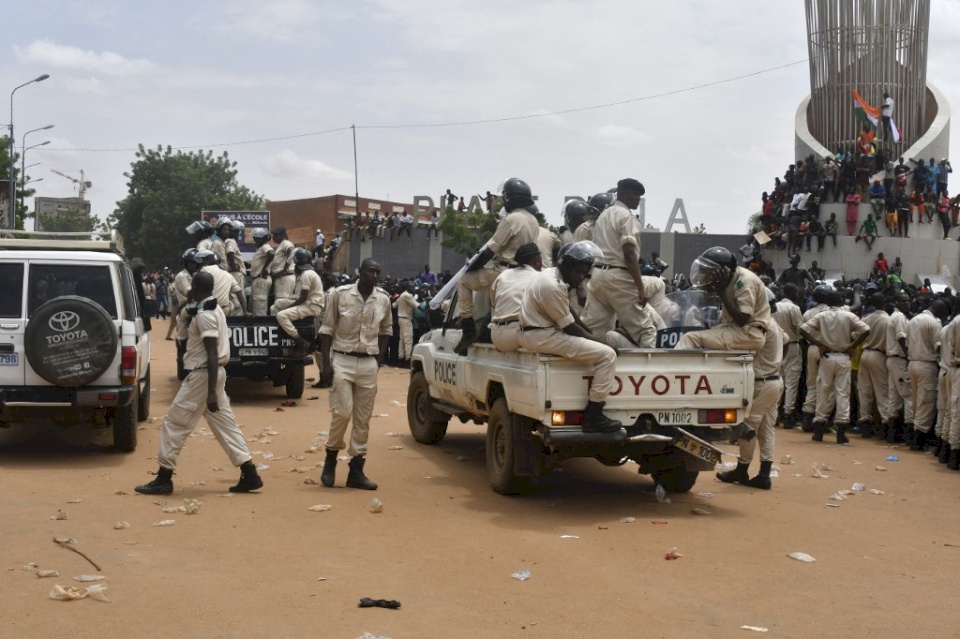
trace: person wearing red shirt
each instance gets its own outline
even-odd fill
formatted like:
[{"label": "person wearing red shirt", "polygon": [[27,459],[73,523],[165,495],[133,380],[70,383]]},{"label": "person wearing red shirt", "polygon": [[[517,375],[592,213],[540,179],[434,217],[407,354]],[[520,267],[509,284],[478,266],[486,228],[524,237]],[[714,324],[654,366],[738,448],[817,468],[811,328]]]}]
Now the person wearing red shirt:
[{"label": "person wearing red shirt", "polygon": [[847,205],[846,216],[848,235],[856,235],[858,223],[858,211],[861,201],[861,197],[854,190],[849,189],[844,201]]},{"label": "person wearing red shirt", "polygon": [[884,256],[883,252],[879,252],[874,264],[875,271],[878,275],[885,276],[889,270],[888,262]]}]

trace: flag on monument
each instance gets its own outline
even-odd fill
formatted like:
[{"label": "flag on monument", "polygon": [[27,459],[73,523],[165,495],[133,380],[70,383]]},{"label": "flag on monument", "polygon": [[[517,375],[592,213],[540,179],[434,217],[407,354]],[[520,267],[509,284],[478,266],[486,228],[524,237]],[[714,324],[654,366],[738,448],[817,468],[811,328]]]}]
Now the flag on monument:
[{"label": "flag on monument", "polygon": [[[860,95],[855,88],[850,88],[854,102],[854,111],[855,119],[859,121],[869,121],[879,129],[879,125],[881,114],[881,108],[869,105]],[[893,142],[897,143],[901,141],[901,133],[892,117],[890,119],[892,131]]]}]

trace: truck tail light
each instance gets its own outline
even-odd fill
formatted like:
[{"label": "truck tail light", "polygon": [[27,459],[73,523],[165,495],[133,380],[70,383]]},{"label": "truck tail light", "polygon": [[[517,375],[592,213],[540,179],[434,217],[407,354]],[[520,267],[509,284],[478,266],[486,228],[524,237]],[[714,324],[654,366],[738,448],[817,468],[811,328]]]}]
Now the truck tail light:
[{"label": "truck tail light", "polygon": [[130,385],[136,383],[137,367],[137,352],[136,347],[130,346],[122,347],[121,358],[121,383],[125,385]]},{"label": "truck tail light", "polygon": [[704,424],[734,424],[738,422],[736,409],[707,409],[698,411],[699,423]]},{"label": "truck tail light", "polygon": [[551,411],[551,426],[572,425],[583,425],[583,411]]}]

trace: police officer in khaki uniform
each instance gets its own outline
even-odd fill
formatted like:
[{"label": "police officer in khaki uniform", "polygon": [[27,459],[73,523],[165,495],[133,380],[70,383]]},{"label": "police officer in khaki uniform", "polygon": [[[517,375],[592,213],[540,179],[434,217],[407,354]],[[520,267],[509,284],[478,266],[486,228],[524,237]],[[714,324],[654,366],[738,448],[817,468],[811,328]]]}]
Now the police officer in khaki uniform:
[{"label": "police officer in khaki uniform", "polygon": [[210,273],[214,279],[213,294],[221,308],[227,316],[238,316],[246,314],[246,299],[243,291],[231,276],[217,264],[218,258],[214,252],[208,250],[196,251],[194,258],[197,263],[201,265],[200,271]]},{"label": "police officer in khaki uniform", "polygon": [[654,347],[656,332],[655,319],[648,307],[639,264],[641,227],[639,221],[632,212],[639,204],[645,190],[640,181],[630,178],[618,181],[616,201],[600,214],[593,231],[594,241],[602,253],[602,257],[596,264],[588,287],[587,300],[582,313],[583,323],[593,335],[603,335],[614,328],[614,322],[618,321],[632,343],[645,348]]},{"label": "police officer in khaki uniform", "polygon": [[502,200],[508,213],[500,222],[493,236],[458,282],[457,286],[462,332],[461,340],[455,348],[457,355],[465,356],[467,347],[479,338],[473,316],[474,310],[473,291],[486,291],[501,272],[515,264],[514,256],[517,249],[526,243],[535,243],[539,232],[539,226],[535,216],[526,208],[534,205],[531,188],[526,182],[517,178],[507,179],[502,188]]},{"label": "police officer in khaki uniform", "polygon": [[[803,432],[810,432],[814,429],[812,425],[817,402],[818,376],[820,357],[820,350],[814,345],[808,343],[806,355],[807,366],[806,373],[806,394],[802,409]],[[807,310],[802,317],[803,322],[808,321],[820,313],[830,308],[829,300],[835,289],[825,284],[820,284],[814,288],[812,295],[814,306]]]},{"label": "police officer in khaki uniform", "polygon": [[514,351],[519,347],[520,331],[519,316],[524,292],[542,268],[542,253],[536,244],[530,243],[518,248],[515,257],[518,266],[503,271],[494,281],[490,288],[491,308],[491,339],[495,347],[502,352]]},{"label": "police officer in khaki uniform", "polygon": [[[391,304],[388,294],[377,286],[381,272],[380,264],[370,257],[361,262],[359,278],[355,284],[338,287],[330,294],[320,332],[323,367],[320,381],[333,384],[330,392],[331,424],[325,447],[326,454],[320,482],[327,487],[334,486],[338,452],[346,447],[350,457],[347,487],[375,490],[378,486],[364,475],[364,469],[370,420],[377,392],[377,376],[393,330]],[[345,445],[345,435],[352,418],[352,425],[349,445]]]},{"label": "police officer in khaki uniform", "polygon": [[764,284],[754,273],[737,265],[737,258],[725,247],[712,247],[696,259],[691,267],[691,283],[696,287],[718,295],[722,305],[720,323],[709,329],[683,334],[677,344],[676,349],[702,349],[758,351],[764,345],[767,320],[771,317],[770,305]]},{"label": "police officer in khaki uniform", "polygon": [[589,389],[589,400],[583,414],[583,431],[608,433],[621,431],[622,423],[603,414],[604,402],[614,386],[616,351],[591,334],[576,321],[570,310],[567,292],[569,288],[578,286],[588,274],[593,263],[604,255],[594,243],[585,241],[565,245],[558,254],[558,267],[544,270],[534,277],[524,294],[519,315],[521,329],[520,346],[532,352],[561,356],[594,368],[594,376]]},{"label": "police officer in khaki uniform", "polygon": [[785,351],[782,359],[781,372],[784,383],[784,429],[791,429],[797,427],[797,398],[800,378],[802,371],[802,364],[799,340],[799,328],[802,321],[802,315],[798,304],[799,300],[799,291],[795,284],[789,283],[782,287],[783,296],[773,307],[772,317],[786,334]]},{"label": "police officer in khaki uniform", "polygon": [[169,288],[169,292],[172,309],[166,340],[171,340],[176,329],[179,310],[187,304],[193,276],[199,269],[199,265],[195,259],[196,249],[188,249],[183,255],[181,260],[182,270],[178,272]]},{"label": "police officer in khaki uniform", "polygon": [[273,256],[267,265],[273,281],[274,293],[274,305],[271,309],[272,314],[289,306],[296,297],[295,288],[295,271],[290,257],[296,247],[288,238],[285,227],[277,227],[272,232],[272,239],[277,246]]},{"label": "police officer in khaki uniform", "polygon": [[831,307],[801,325],[800,332],[807,341],[818,348],[820,356],[816,410],[813,423],[813,441],[822,441],[830,414],[836,406],[835,423],[837,444],[850,443],[844,431],[849,423],[850,403],[851,357],[855,350],[869,336],[870,328],[854,314],[841,308],[842,300],[839,292],[835,291],[830,294],[829,301]]},{"label": "police officer in khaki uniform", "polygon": [[[870,329],[870,334],[863,346],[860,361],[857,381],[859,404],[859,419],[860,431],[863,438],[883,435],[883,425],[891,419],[886,350],[886,339],[889,316],[886,311],[886,298],[878,291],[869,298],[868,314],[863,317],[864,322]],[[882,421],[878,424],[873,422],[874,407]]]},{"label": "police officer in khaki uniform", "polygon": [[939,456],[941,460],[945,455],[947,467],[952,470],[960,470],[960,313],[958,313],[947,327],[950,336],[951,349],[948,362],[950,385],[949,399],[950,407],[950,421],[947,435],[946,452],[942,448]]},{"label": "police officer in khaki uniform", "polygon": [[217,254],[219,260],[218,264],[223,270],[230,271],[226,249],[227,241],[231,236],[233,232],[233,222],[228,216],[221,216],[217,221],[214,227],[216,233],[216,237],[212,243],[210,250]]},{"label": "police officer in khaki uniform", "polygon": [[414,289],[413,285],[408,283],[403,291],[393,303],[393,308],[397,309],[398,326],[400,334],[399,339],[398,357],[401,368],[408,368],[412,354],[413,344],[413,326],[412,321],[414,312],[418,305],[413,293]]},{"label": "police officer in khaki uniform", "polygon": [[284,332],[293,338],[301,352],[306,355],[313,351],[313,344],[302,337],[292,322],[302,319],[317,317],[322,313],[325,300],[323,287],[321,279],[314,269],[312,263],[313,257],[311,251],[301,248],[294,250],[293,257],[296,274],[296,285],[295,290],[299,290],[299,295],[292,305],[276,314],[277,323]]},{"label": "police officer in khaki uniform", "polygon": [[890,417],[885,426],[885,435],[887,443],[893,444],[898,438],[898,422],[901,409],[904,413],[904,433],[911,431],[914,417],[913,403],[908,375],[907,344],[908,314],[911,304],[909,296],[903,291],[895,296],[895,308],[889,317],[885,346],[887,358],[888,384],[889,395],[888,410]]},{"label": "police officer in khaki uniform", "polygon": [[192,235],[194,240],[198,243],[196,245],[196,250],[210,250],[213,243],[212,237],[215,231],[209,222],[203,220],[192,222],[186,229],[186,232]]},{"label": "police officer in khaki uniform", "polygon": [[241,477],[237,484],[229,488],[230,492],[250,492],[263,486],[242,433],[238,427],[225,390],[226,373],[224,367],[230,355],[230,342],[225,316],[213,295],[214,275],[201,271],[193,277],[190,297],[197,305],[182,309],[181,316],[186,334],[186,351],[183,362],[188,373],[162,422],[158,458],[159,466],[156,478],[147,484],[135,487],[136,492],[143,494],[171,494],[173,490],[172,475],[176,468],[179,455],[187,439],[202,415],[233,464],[241,468]]},{"label": "police officer in khaki uniform", "polygon": [[251,313],[256,316],[268,316],[268,300],[272,282],[267,265],[272,259],[274,250],[269,244],[270,234],[267,229],[259,227],[254,229],[251,234],[255,243],[258,248],[252,259],[250,272],[252,280],[251,285]]},{"label": "police officer in khaki uniform", "polygon": [[946,463],[949,458],[949,430],[952,417],[952,403],[949,396],[952,387],[951,372],[951,364],[953,349],[954,332],[949,324],[941,328],[938,386],[936,407],[937,411],[935,427],[936,440],[932,442],[928,441],[928,445],[933,445],[939,463]]},{"label": "police officer in khaki uniform", "polygon": [[224,241],[224,248],[226,256],[226,269],[234,278],[241,288],[245,288],[246,267],[237,240],[238,237],[242,238],[243,232],[245,228],[245,224],[238,220],[232,220],[232,232]]},{"label": "police officer in khaki uniform", "polygon": [[933,422],[938,384],[938,361],[942,321],[949,316],[949,310],[944,302],[937,300],[926,310],[909,320],[907,332],[907,345],[909,361],[908,367],[914,411],[913,430],[905,432],[905,439],[913,451],[924,451],[927,443]]}]

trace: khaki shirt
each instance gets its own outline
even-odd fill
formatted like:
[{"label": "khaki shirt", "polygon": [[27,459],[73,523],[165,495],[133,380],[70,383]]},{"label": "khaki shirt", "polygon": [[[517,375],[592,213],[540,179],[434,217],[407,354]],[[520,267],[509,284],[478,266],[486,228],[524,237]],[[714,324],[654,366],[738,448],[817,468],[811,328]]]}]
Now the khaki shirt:
[{"label": "khaki shirt", "polygon": [[520,310],[525,290],[539,273],[536,269],[528,265],[518,266],[501,272],[492,284],[490,289],[491,313],[491,320],[496,323],[515,321],[519,319]]},{"label": "khaki shirt", "polygon": [[947,331],[950,335],[950,339],[951,349],[947,357],[947,365],[950,367],[957,367],[960,363],[960,334],[960,315],[958,315],[947,325]]},{"label": "khaki shirt", "polygon": [[362,352],[374,355],[379,352],[379,337],[393,335],[393,324],[390,298],[383,289],[375,287],[365,301],[359,292],[357,283],[336,288],[331,292],[324,315],[324,321],[320,329],[321,335],[328,335],[333,337],[332,346],[333,350],[344,352]]},{"label": "khaki shirt", "polygon": [[324,291],[321,278],[313,269],[308,269],[298,275],[296,280],[297,290],[307,292],[307,297],[303,305],[319,313],[323,308],[325,301]]},{"label": "khaki shirt", "polygon": [[952,367],[951,363],[954,345],[954,336],[949,325],[942,327],[940,334],[940,349],[939,353],[940,357],[940,368],[945,370]]},{"label": "khaki shirt", "polygon": [[870,330],[868,325],[851,312],[838,308],[829,308],[801,325],[801,329],[825,346],[829,352],[844,352],[865,333]]},{"label": "khaki shirt", "polygon": [[593,242],[595,225],[595,220],[589,219],[581,223],[573,234],[573,242],[588,240]]},{"label": "khaki shirt", "polygon": [[503,261],[513,264],[516,251],[522,245],[536,242],[539,232],[539,225],[535,216],[524,209],[516,209],[508,214],[500,221],[494,234],[487,245],[496,255],[494,259],[498,262]]},{"label": "khaki shirt", "polygon": [[232,297],[240,292],[240,287],[236,280],[219,266],[213,265],[203,266],[202,271],[210,273],[214,279],[213,295],[222,309],[229,310]]},{"label": "khaki shirt", "polygon": [[197,251],[206,250],[212,250],[213,240],[212,238],[206,238],[199,241],[197,245]]},{"label": "khaki shirt", "polygon": [[[623,245],[630,244],[635,246],[639,255],[640,249],[640,239],[641,227],[638,219],[623,203],[618,200],[599,215],[593,230],[593,240],[603,253],[602,263],[609,266],[626,267],[623,249]],[[577,229],[578,233],[583,225]]]},{"label": "khaki shirt", "polygon": [[808,321],[820,313],[831,308],[830,306],[826,304],[821,303],[814,306],[809,309],[803,314],[802,319],[804,322]]},{"label": "khaki shirt", "polygon": [[213,251],[219,258],[219,267],[224,270],[229,270],[226,254],[226,246],[224,240],[217,239],[213,241],[209,250]]},{"label": "khaki shirt", "polygon": [[755,378],[760,379],[779,374],[783,357],[783,346],[788,334],[772,319],[766,321],[766,331],[764,344],[754,357],[753,365]]},{"label": "khaki shirt", "polygon": [[[218,339],[217,345],[218,363],[221,367],[226,364],[229,359],[230,351],[230,341],[225,315],[218,302],[218,306],[212,310],[199,311],[192,319],[187,329],[187,345],[183,360],[184,368],[191,370],[199,368],[205,368],[207,364],[206,348],[203,342],[204,338],[211,337]],[[206,268],[219,268],[214,266]]]},{"label": "khaki shirt", "polygon": [[553,255],[558,251],[561,246],[560,238],[554,233],[548,229],[541,226],[538,230],[538,235],[536,239],[536,243],[541,254],[542,268],[549,268],[553,266]]},{"label": "khaki shirt", "polygon": [[411,319],[414,311],[418,305],[413,295],[407,291],[404,291],[393,304],[393,307],[397,309],[398,313],[398,318]]},{"label": "khaki shirt", "polygon": [[885,357],[886,353],[887,328],[889,323],[889,316],[884,310],[876,310],[862,319],[870,329],[870,334],[863,345],[865,350],[869,350],[880,351]]},{"label": "khaki shirt", "polygon": [[269,252],[273,250],[269,244],[265,243],[258,248],[253,257],[251,263],[250,273],[252,277],[257,278],[261,277]]},{"label": "khaki shirt", "polygon": [[[288,273],[287,260],[289,256],[296,248],[292,242],[288,240],[283,240],[276,248],[274,257],[270,265],[270,273],[275,278]],[[292,275],[292,269],[288,272]]]},{"label": "khaki shirt", "polygon": [[899,340],[907,338],[907,333],[908,321],[906,317],[899,309],[896,309],[890,314],[887,326],[886,341],[886,353],[888,357],[897,357],[906,358],[901,347]]},{"label": "khaki shirt", "polygon": [[521,327],[539,327],[543,328],[556,327],[562,329],[574,322],[569,306],[568,286],[563,280],[557,267],[543,270],[532,279],[523,296],[519,316]]},{"label": "khaki shirt", "polygon": [[192,274],[184,268],[176,276],[172,288],[180,306],[182,307],[186,304],[189,292],[192,286]]},{"label": "khaki shirt", "polygon": [[936,362],[938,357],[940,342],[940,335],[941,323],[928,309],[908,321],[907,335],[908,357],[910,361],[917,361]]},{"label": "khaki shirt", "polygon": [[[246,269],[244,264],[242,255],[238,244],[235,239],[229,238],[224,241],[226,256],[225,265],[228,271],[233,272],[238,272],[242,274],[246,274]],[[239,271],[234,271],[229,256],[234,254],[236,257],[235,261],[239,263]]]},{"label": "khaki shirt", "polygon": [[[738,267],[736,272],[727,287],[739,310],[751,316],[745,326],[755,326],[763,328],[766,322],[771,316],[770,305],[763,282],[752,272],[742,267]],[[720,316],[722,322],[733,323],[733,318],[724,306]]]},{"label": "khaki shirt", "polygon": [[788,299],[782,299],[776,303],[776,311],[772,313],[772,317],[787,336],[786,341],[790,343],[796,342],[799,337],[799,328],[803,321],[799,307],[795,303]]}]

